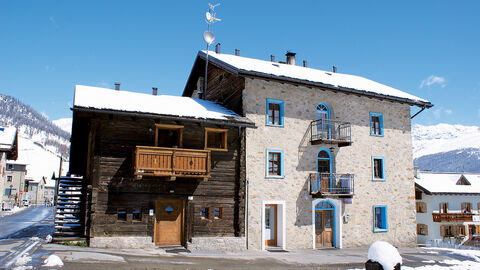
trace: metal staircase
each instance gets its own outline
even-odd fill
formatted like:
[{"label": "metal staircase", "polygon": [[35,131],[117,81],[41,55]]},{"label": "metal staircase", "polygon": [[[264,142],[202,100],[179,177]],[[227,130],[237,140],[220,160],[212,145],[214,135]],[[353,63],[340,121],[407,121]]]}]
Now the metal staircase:
[{"label": "metal staircase", "polygon": [[53,241],[57,242],[85,240],[84,232],[85,210],[85,188],[83,178],[62,176],[58,180],[58,193],[56,203],[55,223]]}]

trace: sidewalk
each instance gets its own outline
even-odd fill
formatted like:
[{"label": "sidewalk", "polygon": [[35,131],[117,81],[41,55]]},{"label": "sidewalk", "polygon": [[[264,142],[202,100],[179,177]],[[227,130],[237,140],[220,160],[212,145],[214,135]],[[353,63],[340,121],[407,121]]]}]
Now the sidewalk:
[{"label": "sidewalk", "polygon": [[[65,262],[63,269],[75,269],[80,267],[84,269],[148,269],[153,268],[162,269],[166,268],[171,269],[274,269],[295,269],[304,268],[309,269],[321,267],[323,269],[364,269],[364,264],[367,259],[367,248],[360,248],[316,250],[294,250],[286,252],[255,251],[249,250],[238,252],[216,252],[210,251],[190,252],[182,250],[171,250],[158,248],[154,249],[109,249],[68,246],[53,244],[45,244],[41,248],[45,254],[56,254]],[[453,254],[443,253],[421,248],[399,249],[404,261],[403,266],[417,267],[452,259],[463,260],[463,257],[459,258]]]}]

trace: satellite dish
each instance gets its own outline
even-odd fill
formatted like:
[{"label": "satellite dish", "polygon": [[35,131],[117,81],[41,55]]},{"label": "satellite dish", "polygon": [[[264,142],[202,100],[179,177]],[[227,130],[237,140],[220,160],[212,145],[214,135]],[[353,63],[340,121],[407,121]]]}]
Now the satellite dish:
[{"label": "satellite dish", "polygon": [[208,31],[205,31],[203,35],[203,37],[205,41],[208,45],[211,45],[215,40],[215,36],[212,32]]},{"label": "satellite dish", "polygon": [[208,23],[211,23],[213,19],[213,17],[210,12],[206,12],[205,16]]}]

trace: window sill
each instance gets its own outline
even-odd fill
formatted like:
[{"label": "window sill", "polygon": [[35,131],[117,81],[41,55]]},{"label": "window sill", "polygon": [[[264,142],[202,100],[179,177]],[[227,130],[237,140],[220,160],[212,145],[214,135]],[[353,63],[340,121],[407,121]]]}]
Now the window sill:
[{"label": "window sill", "polygon": [[267,179],[284,179],[284,176],[283,175],[279,176],[268,175],[264,177]]},{"label": "window sill", "polygon": [[384,135],[382,134],[378,135],[376,134],[372,134],[371,132],[370,136],[377,137],[384,137]]},{"label": "window sill", "polygon": [[374,182],[386,182],[386,180],[384,177],[383,179],[379,178],[375,178],[371,180]]},{"label": "window sill", "polygon": [[375,228],[373,231],[375,233],[388,232],[388,229]]},{"label": "window sill", "polygon": [[284,126],[282,123],[281,125],[269,124],[267,122],[266,126],[273,127],[284,127]]}]

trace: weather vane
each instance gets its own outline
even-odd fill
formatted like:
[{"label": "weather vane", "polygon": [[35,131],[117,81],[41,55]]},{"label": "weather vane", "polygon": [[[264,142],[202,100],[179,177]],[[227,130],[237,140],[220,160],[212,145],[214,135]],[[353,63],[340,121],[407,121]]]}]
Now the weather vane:
[{"label": "weather vane", "polygon": [[215,40],[215,36],[210,30],[210,24],[211,24],[217,21],[221,21],[221,19],[217,18],[216,17],[215,7],[219,6],[221,4],[220,3],[213,5],[209,3],[209,10],[206,12],[205,17],[208,27],[207,26],[207,31],[204,32],[203,37],[207,45],[206,52],[206,58],[205,71],[204,84],[203,99],[206,99],[207,86],[208,64],[209,47]]}]

